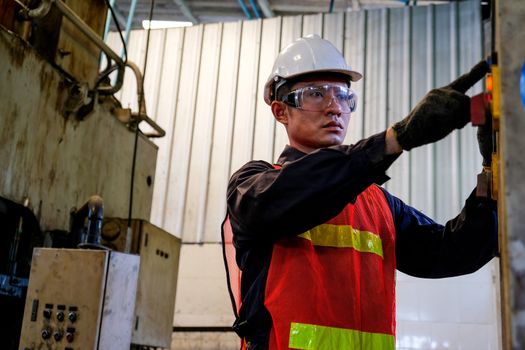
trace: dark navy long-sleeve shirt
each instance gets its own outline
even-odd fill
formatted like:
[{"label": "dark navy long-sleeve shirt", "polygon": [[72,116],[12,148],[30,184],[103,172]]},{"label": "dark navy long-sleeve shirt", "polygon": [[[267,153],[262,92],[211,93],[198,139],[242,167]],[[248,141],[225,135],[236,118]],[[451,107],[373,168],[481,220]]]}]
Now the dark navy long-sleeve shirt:
[{"label": "dark navy long-sleeve shirt", "polygon": [[[374,183],[380,185],[389,179],[384,173],[399,155],[385,155],[385,131],[351,145],[342,145],[325,148],[306,154],[287,146],[277,162],[278,167],[263,161],[252,161],[247,163],[232,176],[228,185],[227,202],[238,266],[242,269],[241,294],[243,300],[239,318],[234,326],[240,335],[261,343],[267,336],[272,323],[264,306],[264,289],[271,256],[273,242],[282,237],[300,234],[331,219],[366,188]],[[419,211],[406,204],[383,189],[393,217],[396,234],[396,261],[397,269],[412,276],[430,278],[452,277],[476,271],[497,254],[497,226],[496,203],[489,199],[477,198],[473,192],[467,200],[460,214],[442,226]]]}]

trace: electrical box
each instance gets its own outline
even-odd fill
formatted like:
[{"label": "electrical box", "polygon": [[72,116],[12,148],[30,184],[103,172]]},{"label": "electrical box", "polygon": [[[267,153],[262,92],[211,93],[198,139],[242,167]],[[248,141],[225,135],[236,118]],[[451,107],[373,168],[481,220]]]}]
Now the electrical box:
[{"label": "electrical box", "polygon": [[181,243],[180,239],[150,223],[143,220],[131,220],[131,230],[128,235],[128,224],[126,219],[112,218],[105,218],[102,230],[102,244],[123,252],[128,247],[131,253],[140,254],[140,268],[132,340],[132,344],[154,347],[170,348],[173,330],[173,319],[175,303],[179,257]]},{"label": "electrical box", "polygon": [[24,350],[81,350],[129,350],[134,319],[134,310],[140,260],[139,256],[106,250],[63,249],[35,248],[33,254],[29,283],[25,306],[22,331],[19,349]]}]

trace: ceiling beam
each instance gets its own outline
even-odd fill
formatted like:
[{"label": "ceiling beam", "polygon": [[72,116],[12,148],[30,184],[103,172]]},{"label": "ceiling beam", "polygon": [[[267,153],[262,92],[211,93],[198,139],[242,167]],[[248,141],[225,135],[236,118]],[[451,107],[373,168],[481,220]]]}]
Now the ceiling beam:
[{"label": "ceiling beam", "polygon": [[194,16],[192,12],[188,6],[185,0],[173,0],[175,4],[177,4],[179,7],[181,11],[187,19],[188,19],[194,24],[198,24],[199,22]]},{"label": "ceiling beam", "polygon": [[268,18],[275,17],[275,15],[270,4],[269,4],[267,0],[257,0],[258,4],[262,11],[264,15],[264,16]]}]

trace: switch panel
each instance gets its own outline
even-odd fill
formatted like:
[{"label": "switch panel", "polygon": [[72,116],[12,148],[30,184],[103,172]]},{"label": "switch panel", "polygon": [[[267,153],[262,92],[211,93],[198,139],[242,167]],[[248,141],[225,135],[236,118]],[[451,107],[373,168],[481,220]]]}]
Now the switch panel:
[{"label": "switch panel", "polygon": [[[33,256],[20,344],[18,349],[100,349],[129,350],[130,346],[140,258],[135,255],[100,250],[36,248]],[[38,305],[44,306],[39,313]]]}]

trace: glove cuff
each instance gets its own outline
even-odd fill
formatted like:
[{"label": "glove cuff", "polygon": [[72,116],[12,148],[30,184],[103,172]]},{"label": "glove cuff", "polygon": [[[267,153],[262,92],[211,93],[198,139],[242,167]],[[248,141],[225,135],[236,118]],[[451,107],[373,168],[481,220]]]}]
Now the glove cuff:
[{"label": "glove cuff", "polygon": [[409,151],[413,148],[408,133],[404,132],[406,131],[406,126],[404,122],[404,120],[403,120],[396,123],[391,126],[394,132],[395,138],[396,136],[397,141],[403,150]]}]

